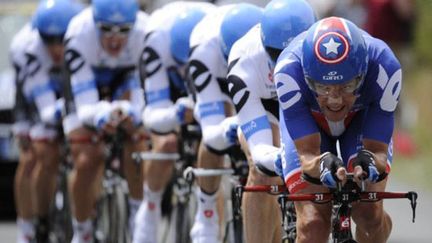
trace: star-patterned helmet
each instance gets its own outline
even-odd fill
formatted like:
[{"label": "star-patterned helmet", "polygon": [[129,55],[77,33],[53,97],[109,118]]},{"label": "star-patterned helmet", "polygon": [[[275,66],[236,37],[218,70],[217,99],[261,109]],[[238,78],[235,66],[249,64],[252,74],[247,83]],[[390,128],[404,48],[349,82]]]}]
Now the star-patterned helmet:
[{"label": "star-patterned helmet", "polygon": [[309,29],[302,46],[303,52],[302,62],[303,70],[306,80],[328,85],[335,84],[341,84],[354,79],[361,80],[358,85],[359,88],[366,73],[368,64],[368,53],[362,31],[351,22],[345,19],[336,17],[332,17],[323,19],[316,23]]}]

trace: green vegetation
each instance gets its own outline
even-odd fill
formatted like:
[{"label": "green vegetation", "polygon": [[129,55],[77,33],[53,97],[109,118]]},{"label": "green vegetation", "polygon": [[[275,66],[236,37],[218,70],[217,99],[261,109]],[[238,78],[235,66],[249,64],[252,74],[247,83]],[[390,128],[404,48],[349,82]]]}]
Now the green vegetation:
[{"label": "green vegetation", "polygon": [[413,50],[414,55],[408,68],[404,66],[403,89],[403,99],[407,99],[417,108],[418,112],[417,121],[409,131],[414,138],[418,149],[415,157],[411,158],[404,158],[396,155],[393,163],[392,174],[403,181],[409,184],[415,185],[427,190],[432,191],[432,121],[432,23],[432,1],[428,0],[417,0],[417,21]]}]

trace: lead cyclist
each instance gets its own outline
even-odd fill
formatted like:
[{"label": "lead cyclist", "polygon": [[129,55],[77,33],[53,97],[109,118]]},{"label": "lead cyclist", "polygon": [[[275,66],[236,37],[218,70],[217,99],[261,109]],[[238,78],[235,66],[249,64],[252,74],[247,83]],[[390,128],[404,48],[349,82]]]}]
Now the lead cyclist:
[{"label": "lead cyclist", "polygon": [[[282,135],[283,144],[282,163],[277,165],[283,176],[290,193],[308,193],[325,192],[335,187],[338,181],[344,181],[347,172],[354,172],[355,180],[367,179],[366,190],[377,191],[384,191],[387,183],[387,175],[390,171],[392,156],[392,137],[394,122],[394,111],[398,102],[402,81],[402,74],[400,65],[393,53],[383,41],[372,37],[349,21],[342,18],[332,17],[321,20],[291,42],[279,57],[275,70],[275,78],[279,100],[283,114]],[[367,204],[353,204],[352,216],[357,226],[355,236],[358,242],[372,242],[381,243],[386,242],[391,232],[392,224],[390,216],[384,211],[383,201]],[[327,242],[331,226],[331,204],[315,204],[311,202],[296,202],[297,224],[297,242]],[[311,181],[316,180],[324,185],[311,184],[302,178],[302,174]],[[340,145],[340,157],[337,156],[337,141]]]}]

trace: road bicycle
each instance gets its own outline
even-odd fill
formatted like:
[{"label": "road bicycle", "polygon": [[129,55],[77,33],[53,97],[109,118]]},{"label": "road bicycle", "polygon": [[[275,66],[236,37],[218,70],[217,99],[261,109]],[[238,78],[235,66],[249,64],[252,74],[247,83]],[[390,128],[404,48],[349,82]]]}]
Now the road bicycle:
[{"label": "road bicycle", "polygon": [[385,199],[398,199],[405,198],[410,200],[411,207],[413,215],[411,220],[415,223],[415,213],[417,198],[418,197],[417,193],[413,191],[407,192],[386,192],[364,191],[365,183],[363,180],[360,186],[354,181],[354,177],[352,173],[347,173],[347,182],[343,185],[339,182],[336,189],[328,193],[295,194],[288,194],[280,195],[278,199],[281,206],[282,214],[285,215],[286,213],[288,203],[298,201],[310,201],[316,203],[333,203],[332,214],[332,223],[331,242],[336,243],[357,243],[353,238],[351,226],[352,226],[351,217],[352,203],[357,202],[363,203],[374,202]]}]

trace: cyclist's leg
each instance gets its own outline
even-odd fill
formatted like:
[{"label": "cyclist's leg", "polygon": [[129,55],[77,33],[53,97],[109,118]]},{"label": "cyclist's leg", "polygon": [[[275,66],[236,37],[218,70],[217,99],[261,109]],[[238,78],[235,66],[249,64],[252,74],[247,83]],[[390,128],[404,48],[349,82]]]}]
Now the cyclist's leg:
[{"label": "cyclist's leg", "polygon": [[145,132],[143,128],[139,128],[132,134],[136,135],[137,140],[133,138],[126,141],[124,149],[124,171],[126,179],[128,183],[129,193],[129,210],[130,214],[129,221],[129,229],[132,234],[134,232],[135,216],[142,201],[143,197],[143,173],[144,163],[136,164],[132,158],[132,152],[147,151],[148,149],[147,140],[140,138],[145,136]]},{"label": "cyclist's leg", "polygon": [[[245,236],[245,241],[249,243],[258,242],[281,242],[281,217],[277,197],[264,193],[243,193],[242,207]],[[259,185],[281,184],[282,182],[279,177],[270,177],[258,171],[254,165],[245,139],[242,134],[239,138],[241,146],[247,157],[249,165],[249,173],[246,186]],[[279,133],[278,126],[271,123],[271,125],[273,136],[273,143],[277,145],[279,144]]]},{"label": "cyclist's leg", "polygon": [[[133,242],[157,242],[157,230],[161,216],[161,203],[163,191],[170,180],[173,172],[173,161],[150,161],[145,164],[144,175],[145,180],[144,185],[144,199],[137,213],[135,223],[135,229]],[[151,134],[151,139],[153,147],[151,152],[160,153],[177,153],[177,135],[173,133],[165,135],[161,135]]]},{"label": "cyclist's leg", "polygon": [[[374,242],[381,243],[387,242],[389,236],[392,228],[392,222],[390,217],[387,212],[385,212],[383,205],[383,201],[371,203],[357,203],[353,205],[352,216],[353,219],[356,224],[356,240],[360,243]],[[382,181],[375,184],[367,185],[366,190],[369,191],[385,191],[387,179]]]},{"label": "cyclist's leg", "polygon": [[22,243],[27,242],[34,238],[35,232],[32,220],[33,220],[34,213],[32,199],[33,190],[32,189],[32,173],[36,162],[34,152],[30,139],[26,136],[15,136],[18,142],[19,152],[19,162],[16,171],[14,181],[14,187],[15,203],[17,215],[18,237],[18,242]]},{"label": "cyclist's leg", "polygon": [[[198,201],[197,199],[198,205],[194,224],[191,230],[191,235],[194,241],[201,242],[211,242],[216,241],[219,236],[221,221],[218,222],[218,216],[222,219],[223,211],[223,200],[223,193],[217,193],[220,185],[221,176],[214,176],[212,177],[204,177],[198,178],[199,189],[197,193]],[[200,145],[198,152],[197,163],[197,168],[214,169],[223,168],[224,157],[223,153],[209,149],[204,143],[202,139]],[[234,107],[226,101],[224,104],[225,115],[228,117],[234,114]]]},{"label": "cyclist's leg", "polygon": [[[327,242],[331,227],[331,204],[317,204],[310,202],[296,202],[295,205],[297,221],[297,236],[296,243],[320,242],[325,243]],[[291,194],[292,193],[307,193],[328,192],[328,189],[322,186],[314,185],[308,183],[301,178],[301,171],[300,162],[294,143],[288,134],[288,133],[283,121],[281,121],[281,136],[282,146],[284,149],[282,160],[282,170],[285,183]],[[334,151],[335,149],[334,144],[322,133],[322,151]]]},{"label": "cyclist's leg", "polygon": [[59,135],[55,128],[50,128],[42,124],[38,124],[32,128],[31,133],[36,159],[36,163],[35,170],[33,175],[34,179],[35,201],[34,200],[35,209],[35,213],[38,219],[36,235],[38,239],[41,240],[47,239],[48,235],[48,216],[50,204],[53,200],[55,191],[60,157],[60,149],[58,139]]},{"label": "cyclist's leg", "polygon": [[[384,211],[383,204],[383,200],[375,203],[357,203],[353,205],[352,217],[356,224],[356,239],[360,242],[386,242],[390,234],[392,226],[391,217]],[[347,166],[348,170],[352,170],[351,164],[356,155],[358,150],[363,146],[362,143],[361,128],[364,120],[365,112],[359,112],[353,119],[350,124],[350,125],[341,137],[340,142],[341,154],[344,161]],[[375,184],[368,184],[366,189],[370,191],[385,191],[387,179],[383,181]],[[387,156],[387,173],[389,173],[392,159],[392,144],[390,143]]]},{"label": "cyclist's leg", "polygon": [[[194,242],[217,242],[219,237],[219,228],[217,204],[217,198],[220,193],[217,193],[220,184],[221,176],[215,176],[213,177],[204,177],[198,178],[198,181],[200,188],[197,193],[198,201],[197,199],[198,205],[194,224],[191,230],[191,236]],[[223,168],[223,155],[219,155],[210,151],[201,140],[201,142],[198,153],[198,157],[197,159],[199,168],[212,169]]]},{"label": "cyclist's leg", "polygon": [[[74,225],[74,234],[72,242],[91,242],[92,238],[92,219],[94,207],[95,204],[100,191],[104,165],[103,146],[103,142],[91,143],[78,143],[72,142],[70,145],[74,166],[71,172],[69,180],[69,189],[71,196],[71,202]],[[73,140],[81,138],[88,138],[92,136],[96,136],[96,132],[84,127],[78,127],[67,134],[68,140]]]}]

